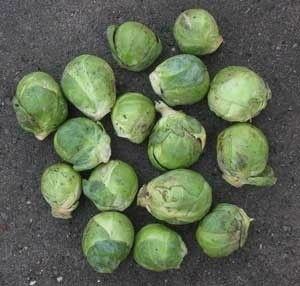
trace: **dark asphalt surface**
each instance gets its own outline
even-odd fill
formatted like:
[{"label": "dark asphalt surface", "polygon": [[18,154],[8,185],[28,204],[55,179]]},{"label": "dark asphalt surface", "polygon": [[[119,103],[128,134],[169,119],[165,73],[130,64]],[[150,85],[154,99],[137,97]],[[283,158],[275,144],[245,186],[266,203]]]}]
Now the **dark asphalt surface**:
[{"label": "dark asphalt surface", "polygon": [[[0,196],[0,221],[2,232],[0,239],[0,286],[43,285],[83,285],[128,286],[138,285],[153,286],[168,285],[172,286],[197,285],[211,286],[232,285],[262,286],[272,285],[289,286],[300,285],[300,76],[300,0],[249,0],[174,1],[128,0],[121,1],[95,0],[64,0],[60,1],[40,0],[0,0]],[[60,161],[54,152],[51,136],[42,143],[22,131],[17,125],[11,102],[17,83],[26,73],[40,69],[51,74],[59,80],[66,63],[79,54],[90,53],[103,57],[112,65],[116,74],[119,94],[128,91],[140,91],[153,99],[157,99],[147,78],[153,67],[142,73],[133,73],[119,68],[112,58],[104,34],[106,28],[109,24],[132,20],[141,21],[155,30],[162,39],[164,51],[157,63],[178,53],[171,31],[175,18],[181,11],[193,7],[202,7],[210,11],[218,21],[225,42],[215,55],[203,57],[212,76],[221,68],[230,65],[245,65],[259,72],[272,87],[273,97],[266,110],[252,121],[268,136],[270,144],[270,161],[278,177],[278,184],[271,188],[244,187],[235,190],[223,181],[217,168],[215,150],[216,134],[229,124],[209,113],[206,101],[182,109],[202,121],[208,132],[208,142],[205,153],[193,169],[198,170],[207,178],[214,190],[214,203],[223,202],[234,203],[244,208],[255,221],[251,227],[248,241],[242,250],[227,258],[215,260],[207,258],[198,247],[194,237],[196,224],[174,227],[180,233],[187,244],[189,251],[180,270],[161,273],[150,272],[138,267],[130,256],[113,275],[96,274],[87,264],[82,254],[80,244],[83,229],[87,222],[98,210],[83,196],[73,219],[69,221],[56,220],[51,217],[49,208],[40,195],[40,176],[44,169],[51,164]],[[146,153],[146,143],[137,146],[115,136],[108,116],[102,121],[112,137],[113,157],[129,162],[137,171],[141,184],[160,174],[149,164]],[[134,222],[136,230],[154,220],[146,211],[133,205],[125,212]],[[80,113],[71,107],[71,117]]]}]

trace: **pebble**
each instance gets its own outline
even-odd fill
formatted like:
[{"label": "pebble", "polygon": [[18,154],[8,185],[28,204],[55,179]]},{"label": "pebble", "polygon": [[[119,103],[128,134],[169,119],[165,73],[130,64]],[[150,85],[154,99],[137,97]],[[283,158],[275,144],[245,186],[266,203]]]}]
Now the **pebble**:
[{"label": "pebble", "polygon": [[58,283],[62,282],[63,278],[62,276],[58,277],[57,276],[57,281]]},{"label": "pebble", "polygon": [[30,281],[29,285],[32,286],[36,284],[38,282],[34,280],[32,281]]},{"label": "pebble", "polygon": [[292,228],[290,227],[292,226],[290,226],[285,225],[282,227],[285,232],[290,232]]}]

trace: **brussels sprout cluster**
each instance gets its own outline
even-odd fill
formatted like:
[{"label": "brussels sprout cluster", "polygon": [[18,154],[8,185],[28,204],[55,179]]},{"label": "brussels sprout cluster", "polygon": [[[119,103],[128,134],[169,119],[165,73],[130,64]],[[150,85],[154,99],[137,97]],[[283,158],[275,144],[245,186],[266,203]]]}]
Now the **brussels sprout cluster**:
[{"label": "brussels sprout cluster", "polygon": [[[173,31],[176,42],[183,54],[174,56],[160,63],[148,76],[154,92],[164,101],[154,101],[140,92],[129,91],[116,98],[117,91],[114,71],[104,59],[86,54],[76,57],[66,65],[61,78],[61,86],[49,75],[43,72],[33,72],[23,77],[17,87],[13,105],[19,125],[26,131],[33,133],[41,141],[54,131],[54,149],[63,162],[54,164],[45,170],[41,179],[41,194],[51,207],[52,217],[69,220],[78,206],[82,190],[85,195],[101,213],[91,218],[83,232],[82,241],[83,253],[91,267],[99,273],[113,273],[132,251],[137,264],[146,269],[159,272],[179,268],[188,251],[185,243],[179,234],[165,225],[154,223],[143,226],[136,235],[132,222],[122,212],[131,206],[135,199],[137,205],[145,208],[154,218],[166,224],[177,225],[199,222],[195,237],[204,253],[211,257],[224,257],[243,247],[247,239],[251,219],[241,207],[223,202],[212,209],[213,201],[212,183],[196,171],[187,169],[197,162],[204,152],[207,138],[205,129],[198,119],[182,111],[174,110],[170,106],[198,104],[207,95],[209,109],[222,119],[235,123],[223,130],[217,137],[217,163],[225,181],[237,188],[244,185],[271,186],[276,183],[276,177],[269,163],[269,147],[267,139],[261,130],[248,122],[265,108],[271,96],[271,91],[267,84],[258,74],[246,67],[238,66],[226,67],[217,73],[211,82],[207,67],[198,56],[213,53],[218,49],[223,40],[214,17],[203,9],[191,9],[180,14],[175,23]],[[159,38],[151,29],[140,23],[131,21],[107,27],[107,39],[113,57],[120,67],[136,72],[145,70],[157,60],[162,50],[162,44]],[[111,160],[111,137],[99,120],[110,112],[112,125],[117,136],[138,145],[148,139],[148,158],[152,165],[162,173],[139,188],[139,179],[133,167],[125,162],[117,159]],[[66,120],[68,113],[67,99],[84,115]],[[91,171],[88,178],[84,172],[81,176],[80,171]],[[156,123],[156,111],[162,115]]]}]

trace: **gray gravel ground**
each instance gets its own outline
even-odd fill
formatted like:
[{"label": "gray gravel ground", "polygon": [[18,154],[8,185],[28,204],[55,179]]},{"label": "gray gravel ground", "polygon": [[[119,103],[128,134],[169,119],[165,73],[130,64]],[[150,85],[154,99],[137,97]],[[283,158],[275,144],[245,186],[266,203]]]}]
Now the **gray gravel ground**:
[{"label": "gray gravel ground", "polygon": [[[174,0],[167,1],[133,0],[116,1],[100,0],[64,0],[60,1],[42,0],[0,0],[0,7],[0,163],[0,223],[5,231],[0,238],[0,286],[43,285],[103,285],[107,286],[128,285],[161,286],[204,285],[208,286],[271,285],[289,286],[300,285],[300,123],[300,103],[299,99],[300,83],[300,0],[236,0],[186,1]],[[44,202],[39,191],[41,174],[47,166],[60,160],[54,153],[52,142],[53,136],[41,143],[18,127],[11,104],[16,85],[23,75],[32,71],[41,70],[51,73],[58,81],[67,62],[81,53],[91,53],[105,58],[113,67],[116,73],[119,94],[131,90],[141,91],[153,99],[157,98],[152,91],[147,76],[153,68],[141,73],[133,73],[120,69],[113,60],[109,51],[104,33],[107,26],[112,23],[120,23],[129,19],[143,22],[157,31],[164,45],[164,51],[158,62],[178,53],[171,31],[175,18],[181,11],[193,7],[207,8],[216,18],[221,28],[226,43],[213,55],[204,57],[212,76],[221,68],[230,65],[246,65],[260,73],[269,83],[273,91],[273,98],[265,111],[252,121],[270,138],[270,160],[279,178],[277,185],[272,188],[245,187],[236,191],[222,180],[216,164],[215,153],[216,134],[228,125],[208,111],[206,101],[182,109],[203,122],[208,131],[208,143],[205,153],[193,169],[201,171],[214,188],[214,202],[231,202],[243,207],[255,220],[250,230],[248,241],[244,249],[225,259],[214,260],[206,257],[197,246],[194,236],[196,224],[173,227],[182,235],[190,250],[180,270],[161,273],[154,273],[141,269],[130,256],[114,275],[101,275],[93,272],[86,262],[81,252],[80,243],[83,229],[87,222],[98,210],[83,196],[73,219],[69,221],[56,220],[51,217],[48,205]],[[112,137],[113,157],[127,161],[136,168],[141,184],[160,174],[148,162],[146,154],[146,143],[137,146],[115,136],[108,116],[102,121]],[[143,209],[133,206],[125,212],[133,221],[136,229],[155,220]],[[70,107],[72,116],[79,114],[74,108]]]}]

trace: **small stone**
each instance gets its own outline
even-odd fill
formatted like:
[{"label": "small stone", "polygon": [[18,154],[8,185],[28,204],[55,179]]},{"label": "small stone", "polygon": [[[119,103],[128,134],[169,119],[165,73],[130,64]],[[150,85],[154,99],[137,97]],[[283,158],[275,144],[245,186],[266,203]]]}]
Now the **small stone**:
[{"label": "small stone", "polygon": [[260,251],[263,247],[263,245],[261,243],[259,246]]},{"label": "small stone", "polygon": [[282,227],[285,232],[290,232],[292,228],[290,227],[292,226],[290,226],[285,225]]},{"label": "small stone", "polygon": [[64,277],[60,276],[58,278],[57,276],[57,281],[58,283],[62,282],[63,278]]},{"label": "small stone", "polygon": [[298,47],[298,44],[296,43],[294,43],[292,47],[293,48],[294,48]]},{"label": "small stone", "polygon": [[30,281],[29,285],[32,286],[36,284],[37,282],[38,281],[33,280],[31,281]]},{"label": "small stone", "polygon": [[98,283],[100,283],[102,281],[98,279],[97,282]]},{"label": "small stone", "polygon": [[27,200],[29,201],[26,201],[26,204],[29,205],[31,204],[31,201]]}]

